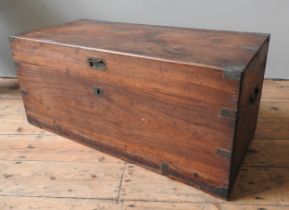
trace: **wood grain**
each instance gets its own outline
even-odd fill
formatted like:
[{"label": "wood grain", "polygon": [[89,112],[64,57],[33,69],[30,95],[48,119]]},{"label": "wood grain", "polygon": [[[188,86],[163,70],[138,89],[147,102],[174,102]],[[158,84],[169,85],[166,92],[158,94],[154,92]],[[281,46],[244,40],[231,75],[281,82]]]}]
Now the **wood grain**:
[{"label": "wood grain", "polygon": [[[1,167],[8,170],[1,170],[0,176],[1,190],[5,187],[4,191],[0,192],[0,210],[18,209],[25,210],[31,208],[42,210],[51,209],[82,209],[86,210],[99,209],[123,209],[132,210],[136,209],[145,210],[151,209],[212,210],[284,210],[289,208],[288,165],[289,138],[281,139],[254,139],[240,171],[233,193],[233,201],[227,202],[210,196],[198,190],[166,178],[128,163],[125,168],[125,177],[120,175],[124,172],[118,173],[116,168],[123,169],[123,165],[116,166],[115,164],[122,164],[119,159],[94,151],[95,155],[90,151],[94,150],[55,135],[49,136],[42,134],[21,134],[14,129],[16,124],[7,123],[12,127],[10,135],[0,135],[0,145]],[[262,98],[258,123],[263,119],[276,119],[276,123],[281,125],[282,121],[286,116],[287,105],[284,100],[288,92],[279,85],[280,81],[267,81],[264,84],[262,96],[266,96],[268,99],[272,98],[270,88],[274,88],[278,94],[280,103],[275,96],[274,102]],[[5,120],[18,115],[25,116],[24,109],[18,109],[23,101],[12,99],[4,99],[6,109],[1,109],[1,119]],[[104,168],[107,177],[100,178],[99,182],[90,183],[89,172],[103,173]],[[65,192],[67,186],[73,186],[80,191]],[[57,175],[55,181],[59,178],[58,183],[53,183],[50,179],[50,174]],[[16,127],[25,127],[28,123],[22,120]],[[12,196],[13,189],[23,189]],[[16,93],[11,89],[11,94],[19,96],[19,89]],[[39,189],[46,184],[52,185],[45,189]],[[110,194],[115,187],[119,192]],[[35,187],[30,187],[34,183],[40,183]],[[288,127],[281,127],[281,130],[288,130]],[[78,153],[78,157],[73,157],[74,152]],[[92,189],[86,189],[87,185],[91,185]],[[32,177],[34,182],[28,184]],[[105,157],[105,159],[98,160],[98,158]],[[0,98],[0,107],[3,102]],[[283,80],[282,85],[287,84]],[[279,109],[269,108],[273,106]],[[79,169],[71,171],[75,167]],[[82,173],[82,169],[88,172]],[[44,166],[49,162],[48,167]],[[55,174],[55,170],[60,172]],[[11,174],[16,175],[11,178]],[[85,184],[85,189],[81,186]],[[27,157],[19,157],[23,155]]]},{"label": "wood grain", "polygon": [[235,137],[232,154],[230,177],[230,188],[231,190],[242,162],[249,147],[255,133],[257,122],[260,102],[263,84],[263,80],[265,71],[268,49],[269,42],[265,42],[258,53],[248,66],[248,70],[243,74],[243,79],[240,88],[240,92],[236,123]]},{"label": "wood grain", "polygon": [[[0,195],[9,196],[24,196],[61,197],[72,197],[71,195],[81,198],[97,198],[116,199],[118,194],[119,180],[122,174],[124,165],[123,163],[104,163],[97,167],[93,167],[98,163],[85,163],[75,166],[75,162],[50,162],[48,161],[43,164],[43,162],[19,161],[13,161],[12,164],[8,161],[0,161],[0,167],[1,173],[0,180],[1,184],[0,191]],[[106,182],[106,185],[101,184]],[[80,182],[77,180],[83,180]]]},{"label": "wood grain", "polygon": [[[2,117],[4,116],[0,116],[0,122],[1,126],[0,135],[15,134],[15,133],[22,134],[31,134],[38,135],[36,134],[52,135],[52,133],[43,130],[31,125],[27,123],[27,119],[25,116],[21,115],[14,115],[7,118]],[[19,126],[22,125],[24,126]]]},{"label": "wood grain", "polygon": [[[14,100],[8,99],[1,99],[0,108],[1,112],[0,113],[0,117],[4,117],[8,115],[14,116],[13,115],[17,116],[21,116],[25,111],[24,112],[24,107],[22,101],[19,101],[20,96],[19,96],[18,92],[19,90],[17,88],[17,95],[16,95],[18,98]],[[11,106],[11,103],[15,104],[13,105],[15,106]]]},{"label": "wood grain", "polygon": [[283,102],[288,103],[289,99],[289,87],[288,80],[267,80],[265,88],[262,95],[262,100],[265,102],[276,102],[280,103]]},{"label": "wood grain", "polygon": [[58,26],[12,36],[29,40],[36,40],[42,43],[50,43],[56,45],[61,45],[71,47],[75,46],[87,49],[98,49],[102,51],[112,52],[123,54],[160,60],[165,60],[178,63],[195,64],[202,66],[209,66],[216,69],[223,69],[226,64],[244,64],[249,63],[256,50],[267,38],[269,34],[220,31],[169,27],[154,26],[137,24],[131,24],[107,22],[91,20],[79,20]]},{"label": "wood grain", "polygon": [[[123,182],[123,187],[120,198],[124,200],[132,200],[141,201],[145,200],[153,202],[165,202],[165,201],[173,203],[181,202],[204,203],[223,203],[223,201],[208,195],[206,195],[195,189],[179,184],[159,175],[153,175],[147,172],[142,168],[130,165],[127,165]],[[286,167],[277,168],[261,167],[255,166],[253,167],[244,165],[241,170],[232,193],[232,200],[234,204],[271,204],[273,203],[283,205],[289,205],[288,188],[289,184],[288,180],[289,174],[289,169]]]},{"label": "wood grain", "polygon": [[221,203],[174,203],[164,202],[166,203],[160,202],[147,202],[135,201],[131,201],[129,202],[124,202],[124,210],[133,210],[137,209],[142,210],[149,210],[153,209],[166,210],[172,210],[176,209],[183,210],[232,210],[265,210],[263,209],[270,210],[287,210],[288,206],[281,206],[273,205],[275,206],[267,205],[261,205],[263,204],[255,205],[238,205]]},{"label": "wood grain", "polygon": [[71,162],[112,163],[122,163],[123,161],[113,157],[97,151],[93,149],[77,143],[68,141],[64,138],[59,136],[53,135],[45,135],[41,134],[35,135],[17,135],[0,135],[0,152],[0,160],[21,161],[42,161]]},{"label": "wood grain", "polygon": [[53,209],[70,210],[75,209],[90,210],[94,209],[109,210],[149,210],[153,209],[164,210],[172,210],[176,209],[183,210],[245,210],[260,210],[264,209],[269,210],[287,210],[289,206],[275,205],[261,205],[263,204],[255,205],[239,205],[229,204],[209,203],[205,204],[201,203],[178,203],[156,202],[134,201],[127,201],[118,204],[113,201],[100,200],[82,199],[76,199],[70,198],[66,199],[56,198],[42,198],[20,197],[10,196],[12,197],[0,197],[0,208],[5,210],[8,209],[26,210],[29,209],[39,209],[44,210]]},{"label": "wood grain", "polygon": [[[281,121],[289,118],[289,106],[285,106],[289,103],[283,102],[268,102],[264,101],[261,105],[261,109],[259,113],[259,122],[260,122],[264,119],[280,119]],[[289,93],[289,90],[288,91]]]},{"label": "wood grain", "polygon": [[1,86],[0,93],[0,99],[19,99],[22,97],[19,95],[18,88],[19,88],[18,83],[11,84],[10,82],[7,82]]},{"label": "wood grain", "polygon": [[[216,195],[227,199],[242,160],[254,133],[260,99],[260,95],[253,106],[248,105],[248,99],[257,84],[261,92],[269,41],[269,34],[247,33],[165,27],[84,20],[80,20],[58,26],[26,33],[10,37],[13,56],[18,72],[20,88],[28,121],[33,125],[72,139],[131,162]],[[91,60],[101,61],[102,69],[95,69]],[[27,129],[27,133],[36,131]]]},{"label": "wood grain", "polygon": [[122,210],[122,207],[114,201],[108,200],[79,199],[71,198],[65,198],[65,199],[58,197],[53,198],[51,197],[30,197],[8,196],[0,196],[0,210],[25,210],[29,209],[46,210],[54,209],[69,210],[74,210],[78,209],[85,210]]}]

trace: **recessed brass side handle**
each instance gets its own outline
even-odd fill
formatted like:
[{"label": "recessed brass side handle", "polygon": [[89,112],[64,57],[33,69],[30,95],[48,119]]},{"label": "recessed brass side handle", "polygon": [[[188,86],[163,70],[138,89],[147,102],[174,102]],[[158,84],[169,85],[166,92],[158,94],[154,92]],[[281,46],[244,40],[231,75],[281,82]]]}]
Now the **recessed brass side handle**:
[{"label": "recessed brass side handle", "polygon": [[103,71],[106,70],[106,64],[104,60],[99,58],[88,58],[87,61],[88,65],[92,68],[94,68],[94,69]]}]

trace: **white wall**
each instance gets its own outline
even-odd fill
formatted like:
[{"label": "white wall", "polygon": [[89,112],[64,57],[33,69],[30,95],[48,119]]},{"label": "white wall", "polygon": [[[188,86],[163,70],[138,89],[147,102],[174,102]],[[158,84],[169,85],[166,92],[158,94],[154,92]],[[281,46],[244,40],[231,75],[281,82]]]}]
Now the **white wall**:
[{"label": "white wall", "polygon": [[61,23],[67,21],[81,18],[85,18],[114,21],[175,26],[244,31],[261,32],[271,33],[271,41],[269,53],[269,59],[266,72],[266,78],[278,78],[289,79],[289,0],[185,0],[0,0],[0,76],[14,76],[15,72],[10,53],[8,41],[8,35],[37,28]]}]

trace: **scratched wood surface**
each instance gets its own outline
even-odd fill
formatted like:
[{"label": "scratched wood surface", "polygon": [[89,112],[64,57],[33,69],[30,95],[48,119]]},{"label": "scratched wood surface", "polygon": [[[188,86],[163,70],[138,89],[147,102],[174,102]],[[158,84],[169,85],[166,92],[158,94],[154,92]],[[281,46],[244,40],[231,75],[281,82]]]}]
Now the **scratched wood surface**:
[{"label": "scratched wood surface", "polygon": [[17,209],[23,210],[30,209],[60,209],[69,210],[74,209],[91,210],[95,209],[124,210],[153,210],[157,209],[166,210],[178,209],[183,210],[274,210],[289,210],[289,81],[281,81],[267,80],[264,85],[260,112],[256,134],[237,179],[233,192],[233,200],[228,202],[215,198],[194,188],[188,186],[120,160],[46,131],[33,127],[27,123],[16,79],[0,79],[0,210]]}]

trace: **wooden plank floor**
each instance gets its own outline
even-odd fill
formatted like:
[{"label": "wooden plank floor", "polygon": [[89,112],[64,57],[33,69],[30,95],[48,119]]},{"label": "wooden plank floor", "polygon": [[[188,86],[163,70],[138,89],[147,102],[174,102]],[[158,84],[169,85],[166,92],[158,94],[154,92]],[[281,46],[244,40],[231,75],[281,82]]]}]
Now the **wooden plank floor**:
[{"label": "wooden plank floor", "polygon": [[289,209],[289,81],[279,81],[267,80],[263,91],[261,109],[256,134],[238,177],[233,193],[233,201],[227,202],[215,198],[196,189],[174,181],[118,159],[29,125],[26,120],[24,111],[16,79],[0,79],[0,210],[21,209],[21,210],[32,209],[42,210],[53,209],[110,210],[171,210],[175,209],[186,210],[254,210]]}]

